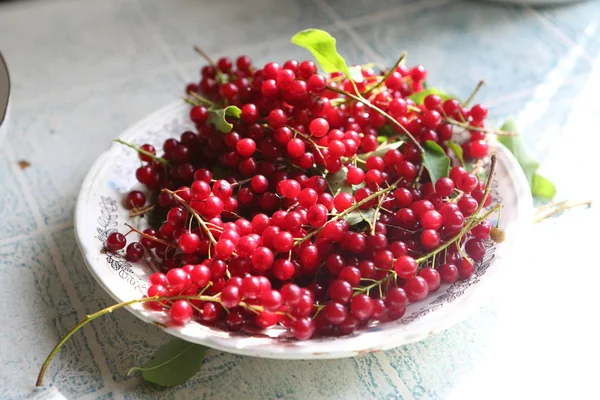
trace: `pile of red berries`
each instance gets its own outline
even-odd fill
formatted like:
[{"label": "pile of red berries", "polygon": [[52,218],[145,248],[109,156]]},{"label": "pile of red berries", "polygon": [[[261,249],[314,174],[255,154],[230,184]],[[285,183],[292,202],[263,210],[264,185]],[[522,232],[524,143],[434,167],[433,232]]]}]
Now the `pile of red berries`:
[{"label": "pile of red berries", "polygon": [[[147,306],[168,313],[174,325],[193,322],[216,324],[231,331],[284,326],[299,340],[318,335],[348,334],[373,321],[390,321],[402,317],[408,304],[419,301],[445,284],[469,278],[485,253],[486,241],[501,234],[479,211],[490,204],[489,180],[480,181],[476,172],[457,165],[433,183],[423,162],[421,145],[431,140],[448,153],[454,126],[467,126],[471,138],[462,144],[464,159],[482,170],[476,161],[489,155],[484,126],[487,110],[482,104],[466,108],[456,100],[429,94],[420,105],[411,100],[412,95],[422,91],[427,73],[423,66],[409,68],[401,64],[391,71],[378,72],[362,67],[362,82],[352,82],[342,74],[320,75],[313,61],[270,62],[257,70],[246,55],[234,61],[226,57],[201,69],[201,82],[188,84],[186,91],[191,107],[189,116],[197,128],[165,141],[160,156],[152,145],[144,144],[138,149],[143,165],[136,172],[137,179],[147,188],[148,197],[139,190],[128,193],[125,203],[135,212],[165,216],[160,224],[140,232],[140,240],[127,245],[126,256],[131,262],[151,258],[162,270],[151,275]],[[126,248],[126,236],[115,231],[107,237],[106,249],[116,251]],[[223,113],[227,129],[213,121],[227,106],[237,106],[239,114]]]}]

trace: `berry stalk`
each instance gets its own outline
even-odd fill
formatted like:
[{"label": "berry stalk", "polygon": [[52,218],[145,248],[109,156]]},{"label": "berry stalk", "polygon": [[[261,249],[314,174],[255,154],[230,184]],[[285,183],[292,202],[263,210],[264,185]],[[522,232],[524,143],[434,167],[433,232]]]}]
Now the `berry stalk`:
[{"label": "berry stalk", "polygon": [[60,351],[62,347],[69,339],[74,334],[90,322],[100,317],[116,310],[136,304],[159,300],[163,301],[182,300],[193,300],[214,301],[218,301],[214,296],[180,296],[162,297],[156,296],[154,297],[133,300],[116,304],[105,308],[88,316],[76,325],[59,341],[46,358],[39,372],[36,382],[37,387],[42,386],[45,373],[50,363],[56,354]]},{"label": "berry stalk", "polygon": [[331,91],[340,94],[344,95],[351,98],[356,101],[362,103],[369,108],[370,108],[382,116],[396,126],[400,128],[405,135],[411,140],[420,153],[424,153],[424,149],[416,138],[401,124],[397,120],[387,113],[371,103],[367,100],[361,97],[357,96],[345,91],[328,85],[326,88]]},{"label": "berry stalk", "polygon": [[154,154],[144,150],[141,148],[130,143],[126,142],[121,139],[116,139],[113,141],[123,145],[124,145],[130,148],[131,148],[139,153],[159,162],[164,166],[168,166],[168,160],[164,159],[165,158],[158,157]]},{"label": "berry stalk", "polygon": [[311,232],[296,242],[295,245],[298,245],[305,241],[309,239],[320,232],[326,225],[330,223],[338,220],[345,217],[353,211],[357,210],[358,208],[374,199],[395,189],[400,181],[400,179],[386,188],[378,191],[366,197],[362,200],[354,204],[350,207],[344,211],[336,215],[329,220],[324,225],[317,229]]}]

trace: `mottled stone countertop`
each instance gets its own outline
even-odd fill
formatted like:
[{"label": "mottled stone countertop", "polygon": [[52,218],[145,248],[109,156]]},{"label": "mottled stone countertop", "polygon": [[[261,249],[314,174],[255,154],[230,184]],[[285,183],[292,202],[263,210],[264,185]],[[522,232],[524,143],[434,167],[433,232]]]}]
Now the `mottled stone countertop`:
[{"label": "mottled stone countertop", "polygon": [[[201,61],[191,49],[197,43],[213,56],[247,54],[259,63],[306,57],[305,51],[288,43],[292,33],[307,27],[323,27],[337,37],[340,51],[354,64],[375,60],[389,65],[406,49],[409,63],[426,65],[431,83],[453,93],[467,96],[480,78],[488,82],[478,100],[490,105],[492,120],[499,123],[510,114],[516,118],[527,143],[542,162],[542,173],[557,183],[559,199],[599,199],[597,169],[600,117],[600,2],[592,1],[561,7],[537,9],[476,1],[428,0],[257,0],[249,1],[164,0],[6,1],[0,4],[0,48],[10,68],[13,89],[11,121],[6,139],[0,146],[0,398],[171,399],[447,399],[577,399],[598,398],[596,361],[599,357],[596,298],[600,262],[594,252],[600,215],[595,208],[574,210],[536,225],[525,245],[527,249],[513,275],[490,303],[460,324],[427,340],[381,353],[333,361],[288,361],[259,359],[211,351],[200,373],[181,387],[160,391],[126,375],[128,368],[148,358],[168,335],[122,311],[92,323],[72,339],[50,368],[45,389],[34,390],[34,379],[41,363],[58,338],[87,313],[112,303],[86,270],[73,233],[73,209],[80,184],[92,162],[122,130],[146,114],[179,97],[186,81],[197,78]],[[24,170],[19,166],[20,159],[32,164]]]}]

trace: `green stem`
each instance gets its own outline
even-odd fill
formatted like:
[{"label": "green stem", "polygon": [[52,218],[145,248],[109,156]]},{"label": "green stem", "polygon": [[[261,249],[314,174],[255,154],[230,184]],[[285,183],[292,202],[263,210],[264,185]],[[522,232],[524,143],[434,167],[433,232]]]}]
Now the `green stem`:
[{"label": "green stem", "polygon": [[54,357],[61,349],[71,336],[84,326],[97,318],[112,312],[118,309],[140,303],[159,300],[163,301],[182,300],[194,300],[192,299],[207,301],[219,301],[218,298],[211,296],[177,296],[165,297],[153,296],[155,297],[137,299],[113,305],[105,308],[93,314],[86,316],[86,318],[73,327],[56,345],[49,354],[42,365],[36,381],[36,386],[40,387],[43,383],[43,379],[46,371],[50,363]]},{"label": "green stem", "polygon": [[124,145],[137,151],[137,152],[147,156],[157,161],[158,161],[165,166],[169,165],[168,164],[168,162],[165,158],[157,157],[156,155],[146,151],[130,143],[126,142],[121,139],[114,139],[114,142]]},{"label": "green stem", "polygon": [[201,104],[193,102],[193,100],[188,98],[187,96],[186,100],[189,104],[196,105],[205,105],[211,107],[215,107],[215,103],[201,96],[194,92],[190,93],[191,98],[192,97],[199,102]]},{"label": "green stem", "polygon": [[346,216],[353,211],[359,208],[363,205],[367,203],[381,195],[385,194],[395,189],[400,179],[388,187],[380,190],[374,193],[355,204],[350,207],[344,211],[336,215],[320,228],[316,229],[302,238],[296,242],[296,245],[300,244],[317,234],[328,224],[345,217]]},{"label": "green stem", "polygon": [[452,118],[447,117],[443,119],[448,123],[452,125],[460,127],[464,129],[493,134],[500,136],[517,136],[520,134],[516,132],[501,131],[503,130],[486,128],[482,127],[471,126],[468,122],[460,122]]},{"label": "green stem", "polygon": [[305,134],[290,126],[288,126],[294,133],[296,135],[301,137],[305,140],[312,144],[316,151],[318,152],[321,159],[324,159],[322,152],[320,150],[320,146],[319,146],[313,141],[311,137]]},{"label": "green stem", "polygon": [[471,94],[463,104],[463,107],[467,107],[474,98],[481,88],[485,85],[485,81],[484,80],[480,80],[475,88]]},{"label": "green stem", "polygon": [[140,371],[148,371],[160,368],[169,363],[180,356],[185,352],[189,350],[192,347],[196,345],[190,342],[189,346],[188,346],[175,355],[164,362],[154,366],[146,368],[142,367],[133,367],[127,372],[127,376],[130,376],[133,372]]},{"label": "green stem", "polygon": [[592,201],[582,201],[584,202],[579,202],[570,204],[567,202],[559,206],[553,210],[541,216],[536,218],[533,223],[538,223],[559,213],[567,210],[573,208],[583,206],[590,206],[592,205]]},{"label": "green stem", "polygon": [[363,96],[367,95],[382,85],[396,69],[401,62],[403,61],[407,54],[406,52],[403,52],[398,59],[392,68],[388,70],[388,71],[382,78],[382,79],[373,86],[367,89],[363,94]]},{"label": "green stem", "polygon": [[401,124],[395,119],[384,111],[382,110],[365,99],[354,95],[343,90],[334,87],[326,86],[327,90],[350,97],[354,100],[362,103],[369,108],[370,108],[381,115],[393,124],[401,129],[401,130],[413,143],[416,146],[420,153],[424,153],[424,149],[412,134]]},{"label": "green stem", "polygon": [[184,200],[173,191],[166,189],[162,190],[172,195],[174,199],[186,208],[194,217],[205,232],[213,246],[216,245],[217,242],[204,221],[198,213]]},{"label": "green stem", "polygon": [[396,277],[396,273],[392,268],[389,272],[389,274],[380,280],[376,281],[372,284],[358,289],[354,295],[361,293],[367,292],[367,293],[373,288],[377,286],[380,286],[395,277]]},{"label": "green stem", "polygon": [[[452,239],[436,249],[416,260],[418,264],[437,254],[464,236],[472,227],[480,222],[502,206],[502,204],[498,204],[488,212],[482,218],[474,218],[468,222],[458,234]],[[494,152],[491,157],[491,162],[490,171],[483,196],[476,210],[472,215],[478,215],[482,208],[488,196],[495,173],[497,162],[497,157]]]}]

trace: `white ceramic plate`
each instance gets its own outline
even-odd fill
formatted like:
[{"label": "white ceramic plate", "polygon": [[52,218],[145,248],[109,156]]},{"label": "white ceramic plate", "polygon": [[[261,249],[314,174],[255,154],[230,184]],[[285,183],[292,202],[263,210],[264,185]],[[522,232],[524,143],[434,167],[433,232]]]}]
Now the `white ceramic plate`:
[{"label": "white ceramic plate", "polygon": [[[506,231],[507,240],[496,247],[491,244],[483,261],[476,266],[476,273],[471,279],[442,287],[423,301],[409,305],[403,318],[397,321],[380,324],[357,331],[352,336],[320,338],[306,341],[297,341],[291,338],[281,329],[274,328],[258,334],[232,333],[195,323],[176,328],[162,326],[166,319],[162,312],[151,311],[138,304],[131,307],[130,311],[143,320],[161,326],[166,332],[189,341],[233,353],[271,358],[294,359],[341,358],[378,350],[384,350],[420,340],[454,325],[482,305],[492,289],[498,285],[499,278],[504,269],[513,269],[514,265],[507,261],[516,236],[532,224],[532,201],[526,180],[517,162],[507,150],[498,144],[492,144],[499,157],[496,180],[492,191],[495,201],[502,200],[505,205],[502,215],[502,224]],[[139,164],[137,155],[130,149],[116,143],[99,157],[85,179],[77,201],[75,220],[76,236],[87,266],[102,287],[118,302],[140,298],[145,294],[149,275],[153,272],[145,262],[128,263],[123,256],[102,253],[103,243],[107,235],[114,229],[125,231],[124,223],[128,222],[128,212],[121,204],[122,196],[137,185],[134,173]],[[159,149],[167,137],[178,137],[183,131],[193,128],[188,122],[188,106],[178,101],[150,115],[123,133],[122,140],[137,144],[150,143]]]}]

